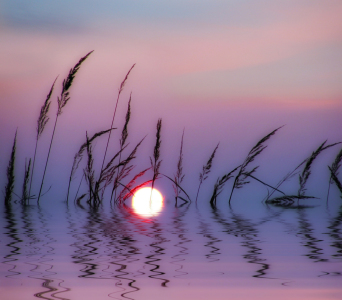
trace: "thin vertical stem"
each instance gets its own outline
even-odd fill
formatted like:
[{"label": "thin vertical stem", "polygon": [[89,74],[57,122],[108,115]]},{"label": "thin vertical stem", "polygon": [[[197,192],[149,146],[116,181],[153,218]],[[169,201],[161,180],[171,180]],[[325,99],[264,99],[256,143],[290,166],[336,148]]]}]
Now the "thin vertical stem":
[{"label": "thin vertical stem", "polygon": [[49,148],[48,154],[44,170],[43,176],[39,193],[37,201],[37,204],[39,204],[39,202],[42,190],[45,177],[45,175],[49,159],[51,149],[52,145],[52,144],[54,137],[56,126],[58,119],[58,115],[57,113],[52,135]]}]

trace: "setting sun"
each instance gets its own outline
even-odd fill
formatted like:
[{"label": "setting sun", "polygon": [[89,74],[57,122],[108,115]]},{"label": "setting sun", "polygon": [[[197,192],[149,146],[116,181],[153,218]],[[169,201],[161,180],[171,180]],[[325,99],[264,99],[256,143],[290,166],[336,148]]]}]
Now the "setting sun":
[{"label": "setting sun", "polygon": [[138,190],[134,195],[132,201],[132,206],[135,212],[140,215],[149,217],[150,216],[154,216],[161,212],[163,205],[163,197],[161,193],[157,190],[149,187],[145,187]]}]

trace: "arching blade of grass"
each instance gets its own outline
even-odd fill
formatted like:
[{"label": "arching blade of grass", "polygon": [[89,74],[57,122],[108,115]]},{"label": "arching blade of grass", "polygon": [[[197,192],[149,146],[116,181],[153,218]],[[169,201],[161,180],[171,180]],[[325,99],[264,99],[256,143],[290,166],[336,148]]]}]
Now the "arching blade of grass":
[{"label": "arching blade of grass", "polygon": [[229,204],[230,204],[232,197],[234,189],[236,189],[240,188],[244,185],[249,183],[250,182],[245,180],[254,173],[259,166],[257,166],[252,169],[248,171],[247,168],[248,165],[255,160],[255,159],[263,150],[267,148],[265,144],[265,142],[269,140],[279,129],[283,127],[284,126],[281,126],[271,132],[260,140],[258,142],[250,151],[247,156],[244,162],[243,162],[237,175],[235,178],[234,182],[229,199]]},{"label": "arching blade of grass", "polygon": [[[191,202],[191,200],[189,196],[183,188],[174,180],[168,176],[164,174],[160,173],[160,175],[162,175],[167,178],[171,181],[173,182],[173,183],[176,187],[176,188],[181,190],[187,197],[190,202]],[[179,197],[181,196],[176,196]]]},{"label": "arching blade of grass", "polygon": [[[133,190],[132,186],[135,184],[138,179],[145,175],[145,173],[151,169],[151,167],[147,168],[135,175],[129,182],[129,183],[124,186],[130,191]],[[120,193],[118,197],[119,201],[120,202],[121,202],[128,198],[129,196],[125,190],[123,189]],[[120,182],[117,183],[121,184]]]},{"label": "arching blade of grass", "polygon": [[[75,154],[73,163],[69,179],[67,195],[67,204],[68,202],[69,194],[71,182],[76,171],[83,157],[83,154],[87,147],[87,140],[86,142],[82,144],[78,152]],[[111,128],[111,129],[100,131],[96,133],[89,139],[89,143],[91,143],[97,138],[117,128]]]},{"label": "arching blade of grass", "polygon": [[233,177],[233,174],[241,165],[231,171],[220,178],[217,179],[217,181],[214,186],[214,190],[210,201],[211,206],[216,205],[216,202],[217,198],[222,191],[223,188],[225,184],[229,179]]},{"label": "arching blade of grass", "polygon": [[49,148],[46,162],[43,175],[39,193],[38,196],[37,203],[39,204],[41,194],[44,182],[45,176],[51,150],[53,140],[57,124],[58,118],[61,114],[62,110],[70,99],[69,93],[69,89],[70,89],[74,80],[76,74],[80,68],[81,65],[88,57],[93,51],[92,51],[80,59],[78,63],[70,70],[68,75],[66,79],[63,80],[61,96],[57,98],[58,106],[55,122],[53,130]]},{"label": "arching blade of grass", "polygon": [[5,188],[5,204],[8,205],[11,203],[13,190],[14,188],[15,176],[14,171],[15,167],[16,151],[16,150],[17,130],[16,130],[10,158],[7,169],[7,184]]},{"label": "arching blade of grass", "polygon": [[298,195],[300,196],[304,196],[306,190],[305,186],[309,177],[311,174],[311,167],[313,163],[319,154],[323,151],[340,143],[336,143],[332,144],[325,146],[325,145],[327,141],[325,141],[316,149],[306,161],[306,163],[304,168],[302,172],[299,176],[299,182],[300,186],[298,191]]},{"label": "arching blade of grass", "polygon": [[337,177],[336,173],[332,168],[328,166],[329,169],[331,173],[331,176],[332,182],[333,180],[341,193],[342,195],[342,185],[338,178]]},{"label": "arching blade of grass", "polygon": [[328,189],[327,200],[327,202],[329,198],[330,186],[333,183],[331,182],[335,182],[335,183],[342,194],[342,188],[341,190],[342,185],[337,176],[338,176],[339,172],[339,169],[341,165],[342,159],[342,148],[337,155],[334,161],[330,167],[328,165],[328,167],[330,171],[330,176]]}]

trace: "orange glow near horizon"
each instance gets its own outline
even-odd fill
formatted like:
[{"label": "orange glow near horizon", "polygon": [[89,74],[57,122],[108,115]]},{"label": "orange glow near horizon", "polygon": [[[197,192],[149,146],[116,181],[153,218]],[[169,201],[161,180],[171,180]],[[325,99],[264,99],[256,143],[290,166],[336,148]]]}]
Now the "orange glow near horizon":
[{"label": "orange glow near horizon", "polygon": [[150,188],[151,187],[140,188],[137,192],[136,191],[132,199],[132,206],[134,211],[138,214],[144,217],[149,217],[158,215],[161,211],[163,207],[163,200],[164,200],[162,195],[158,190]]}]

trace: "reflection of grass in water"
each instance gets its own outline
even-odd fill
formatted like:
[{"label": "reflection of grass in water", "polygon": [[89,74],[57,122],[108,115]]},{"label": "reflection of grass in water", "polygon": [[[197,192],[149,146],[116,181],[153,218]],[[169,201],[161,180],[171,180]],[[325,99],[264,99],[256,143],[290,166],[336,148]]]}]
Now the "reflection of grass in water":
[{"label": "reflection of grass in water", "polygon": [[[175,194],[175,201],[176,207],[178,198],[186,203],[192,200],[181,185],[184,179],[183,164],[183,154],[184,130],[182,137],[179,157],[177,165],[177,171],[173,178],[164,174],[160,173],[161,159],[161,132],[162,122],[160,118],[157,123],[156,140],[152,157],[150,157],[151,167],[132,174],[135,167],[133,162],[136,157],[138,149],[145,138],[141,140],[129,154],[125,156],[128,145],[128,126],[131,116],[131,102],[132,96],[130,95],[125,121],[119,142],[119,150],[107,161],[107,154],[112,131],[116,113],[120,97],[134,64],[129,70],[121,84],[118,93],[110,128],[96,133],[91,138],[86,133],[86,140],[75,154],[69,178],[66,200],[69,200],[71,184],[86,150],[87,156],[87,161],[78,190],[81,186],[84,179],[87,185],[87,192],[78,197],[78,191],[75,197],[75,202],[80,205],[83,198],[87,198],[87,203],[94,207],[99,206],[105,197],[106,188],[111,187],[110,202],[121,204],[139,188],[151,184],[153,188],[157,179],[162,175],[173,183]],[[292,205],[296,200],[313,198],[315,197],[305,195],[307,182],[311,174],[312,163],[322,151],[339,143],[327,145],[325,141],[306,159],[287,175],[274,187],[256,177],[255,173],[259,166],[251,167],[249,166],[267,147],[266,142],[282,127],[279,127],[265,136],[251,149],[243,163],[216,180],[210,202],[211,206],[215,206],[218,198],[228,180],[234,177],[234,181],[231,190],[228,203],[231,202],[234,190],[241,188],[249,183],[249,177],[271,189],[265,199],[266,203],[281,205]],[[25,173],[21,199],[23,204],[27,204],[28,200],[34,197],[31,193],[38,142],[49,119],[48,115],[51,102],[51,98],[57,77],[41,108],[38,120],[36,141],[32,167],[30,158],[28,166],[25,159]],[[58,106],[39,192],[37,199],[38,205],[42,194],[43,185],[55,132],[58,119],[70,98],[70,88],[81,65],[93,51],[82,57],[79,61],[69,72],[67,78],[63,80],[61,96],[57,98]],[[95,176],[94,162],[95,158],[92,151],[92,144],[94,140],[108,133],[108,137],[99,176]],[[5,202],[11,202],[14,186],[14,170],[16,143],[16,133],[7,170],[7,177],[8,181],[5,190]],[[297,174],[304,164],[304,168],[299,176],[299,187],[298,194],[287,195],[279,189],[282,184]],[[342,185],[338,178],[338,172],[342,159],[342,149],[329,169],[330,173],[329,188],[333,181],[342,194]],[[199,184],[196,196],[196,203],[198,199],[200,188],[209,175],[218,145],[217,145],[207,162],[203,167],[199,177]],[[153,173],[152,179],[144,180],[145,174],[151,169]],[[270,198],[276,192],[283,193],[281,197]],[[124,181],[132,175],[132,178],[125,185]]]}]

